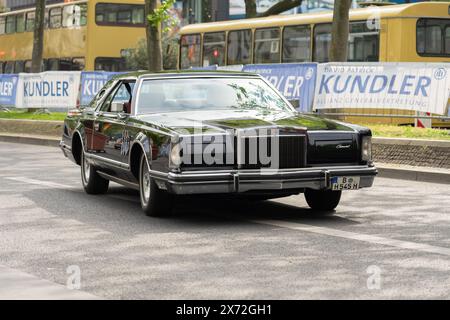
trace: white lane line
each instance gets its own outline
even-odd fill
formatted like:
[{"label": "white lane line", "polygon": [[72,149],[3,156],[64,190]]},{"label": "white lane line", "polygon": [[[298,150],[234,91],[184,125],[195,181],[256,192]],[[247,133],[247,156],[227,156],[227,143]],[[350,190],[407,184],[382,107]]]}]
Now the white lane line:
[{"label": "white lane line", "polygon": [[102,298],[83,291],[75,290],[71,290],[64,286],[47,280],[42,279],[30,274],[3,266],[0,265],[0,299],[3,300],[7,299],[8,300],[97,300]]},{"label": "white lane line", "polygon": [[419,243],[386,238],[383,237],[339,230],[326,227],[320,227],[286,221],[276,220],[249,220],[250,222],[261,224],[296,230],[318,234],[354,240],[375,244],[384,245],[404,249],[450,256],[450,248],[442,247]]},{"label": "white lane line", "polygon": [[71,189],[76,187],[74,186],[73,186],[47,181],[32,179],[24,177],[5,177],[5,179],[24,183],[29,184],[38,185],[52,188],[56,188]]}]

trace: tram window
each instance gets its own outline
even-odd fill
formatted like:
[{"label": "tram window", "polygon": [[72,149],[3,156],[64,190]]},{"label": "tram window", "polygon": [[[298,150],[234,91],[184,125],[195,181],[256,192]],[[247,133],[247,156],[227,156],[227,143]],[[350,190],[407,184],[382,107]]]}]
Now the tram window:
[{"label": "tram window", "polygon": [[283,33],[283,62],[301,62],[310,61],[310,43],[311,33],[310,26],[291,26],[289,27],[285,27]]},{"label": "tram window", "polygon": [[3,74],[4,72],[4,65],[5,63],[0,61],[0,74]]},{"label": "tram window", "polygon": [[4,73],[9,74],[15,73],[14,72],[14,63],[15,65],[14,61],[9,61],[5,63],[4,69]]},{"label": "tram window", "polygon": [[62,20],[62,26],[65,27],[72,27],[85,26],[87,23],[87,5],[83,4],[79,5],[71,5],[65,6],[63,7]]},{"label": "tram window", "polygon": [[133,25],[140,26],[144,25],[144,6],[142,5],[123,4],[103,3],[98,3],[96,6],[96,23],[99,25]]},{"label": "tram window", "polygon": [[268,28],[266,29],[257,29],[255,32],[255,42],[254,59],[255,63],[280,63],[280,28]]},{"label": "tram window", "polygon": [[321,24],[315,26],[314,31],[314,40],[313,57],[313,61],[318,62],[329,62],[329,49],[331,41],[331,24]]},{"label": "tram window", "polygon": [[0,17],[0,34],[4,34],[6,30],[6,18],[4,17]]},{"label": "tram window", "polygon": [[113,58],[101,57],[95,59],[95,70],[103,71],[116,72],[125,71],[126,69],[125,62],[123,58]]},{"label": "tram window", "polygon": [[73,58],[72,61],[72,66],[71,70],[76,71],[81,71],[85,69],[85,59],[83,58]]},{"label": "tram window", "polygon": [[8,15],[10,16],[6,16],[6,33],[9,34],[15,33],[16,29],[16,16],[14,15]]},{"label": "tram window", "polygon": [[421,18],[417,20],[416,41],[416,49],[418,54],[424,56],[450,56],[450,19]]},{"label": "tram window", "polygon": [[24,72],[27,73],[31,73],[32,67],[32,62],[31,60],[27,60],[26,62],[25,60],[24,68]]},{"label": "tram window", "polygon": [[29,12],[27,13],[26,14],[26,31],[32,32],[34,30],[35,16],[35,12]]},{"label": "tram window", "polygon": [[146,23],[144,21],[145,12],[144,14],[144,7],[133,7],[132,12],[132,24],[142,24]]},{"label": "tram window", "polygon": [[20,14],[16,16],[16,32],[20,33],[25,31],[25,18],[24,14]]},{"label": "tram window", "polygon": [[54,8],[50,9],[49,14],[49,27],[52,28],[61,28],[62,26],[62,8],[58,7],[60,8]]},{"label": "tram window", "polygon": [[23,61],[15,61],[14,68],[14,73],[23,73],[25,68],[25,62]]},{"label": "tram window", "polygon": [[199,67],[200,65],[201,50],[200,43],[200,34],[194,35],[182,35],[180,42],[180,53],[181,57],[180,62],[180,69],[187,69],[191,67]]},{"label": "tram window", "polygon": [[203,39],[203,66],[217,65],[222,66],[225,62],[225,32],[217,32],[215,33],[205,33]]},{"label": "tram window", "polygon": [[450,26],[447,26],[445,30],[445,51],[446,53],[450,53]]},{"label": "tram window", "polygon": [[228,41],[227,64],[230,65],[247,64],[251,63],[251,50],[252,34],[251,30],[239,30],[237,31],[230,31],[228,34]]},{"label": "tram window", "polygon": [[379,61],[379,31],[369,29],[366,22],[351,22],[350,25],[348,47],[348,61],[356,62]]},{"label": "tram window", "polygon": [[58,71],[59,69],[59,59],[56,59],[52,58],[47,60],[46,71]]},{"label": "tram window", "polygon": [[59,58],[59,63],[58,70],[61,71],[71,71],[72,69],[72,59],[70,58],[61,58],[60,60]]}]

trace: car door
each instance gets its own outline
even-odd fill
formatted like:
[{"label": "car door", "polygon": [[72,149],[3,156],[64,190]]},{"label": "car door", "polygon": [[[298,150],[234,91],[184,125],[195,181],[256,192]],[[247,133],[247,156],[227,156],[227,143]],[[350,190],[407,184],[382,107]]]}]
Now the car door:
[{"label": "car door", "polygon": [[111,80],[99,91],[84,111],[82,122],[84,129],[84,139],[85,151],[89,153],[95,153],[99,150],[99,146],[95,143],[94,139],[95,127],[94,129],[95,118],[98,113],[100,106],[104,100],[107,93],[115,87],[117,81]]},{"label": "car door", "polygon": [[126,167],[127,165],[123,160],[125,154],[129,153],[129,135],[126,128],[126,124],[128,119],[129,106],[131,102],[135,80],[121,80],[116,85],[109,95],[103,102],[100,108],[96,114],[94,126],[93,141],[94,149],[98,154],[108,164],[120,167]]}]

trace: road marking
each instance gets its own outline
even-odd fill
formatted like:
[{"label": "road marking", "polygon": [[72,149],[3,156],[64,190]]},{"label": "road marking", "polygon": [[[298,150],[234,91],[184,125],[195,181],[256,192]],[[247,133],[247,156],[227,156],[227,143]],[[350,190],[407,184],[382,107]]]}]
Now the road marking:
[{"label": "road marking", "polygon": [[[360,241],[368,243],[383,245],[404,249],[450,256],[450,248],[442,247],[419,243],[393,239],[377,236],[346,231],[324,227],[320,227],[280,220],[253,220],[243,219],[254,223],[279,227],[308,232],[318,234]],[[6,179],[31,184],[44,186],[54,188],[72,189],[76,187],[73,186],[46,181],[31,179],[24,177],[6,177]],[[137,202],[129,198],[119,195],[109,195],[110,197],[131,202]]]},{"label": "road marking", "polygon": [[419,243],[386,238],[378,236],[357,233],[334,229],[326,227],[320,227],[280,220],[247,220],[255,223],[302,231],[318,234],[354,240],[361,241],[373,244],[378,244],[404,249],[450,256],[450,248],[442,247]]},{"label": "road marking", "polygon": [[47,181],[32,179],[24,177],[5,177],[5,179],[16,181],[29,184],[38,185],[53,188],[58,188],[69,189],[76,188],[73,186]]},{"label": "road marking", "polygon": [[10,300],[89,300],[98,300],[102,298],[83,291],[75,290],[70,290],[66,287],[60,284],[55,283],[51,281],[42,279],[30,274],[3,266],[0,265],[0,299],[3,300],[7,299]]}]

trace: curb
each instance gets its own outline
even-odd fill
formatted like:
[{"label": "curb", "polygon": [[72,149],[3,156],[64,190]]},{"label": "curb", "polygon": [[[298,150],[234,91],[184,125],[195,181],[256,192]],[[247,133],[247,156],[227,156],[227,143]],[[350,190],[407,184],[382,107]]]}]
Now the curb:
[{"label": "curb", "polygon": [[428,182],[444,184],[450,184],[450,170],[437,168],[429,168],[415,167],[409,166],[399,167],[388,164],[375,164],[378,170],[378,177],[413,181]]},{"label": "curb", "polygon": [[[381,163],[376,163],[379,177],[413,181],[428,182],[444,184],[450,184],[450,170],[445,169],[404,166],[400,167],[396,165]],[[1,135],[0,133],[0,141],[6,142],[39,145],[46,146],[59,147],[60,138],[52,137],[39,137],[21,136]]]},{"label": "curb", "polygon": [[378,137],[373,137],[372,140],[373,144],[386,145],[393,145],[412,146],[435,147],[446,148],[450,148],[450,140],[430,140],[422,139],[402,138],[398,138]]},{"label": "curb", "polygon": [[46,146],[58,147],[59,145],[60,139],[51,137],[38,137],[22,136],[18,136],[6,135],[0,134],[0,141],[3,142],[17,143],[28,144]]}]

